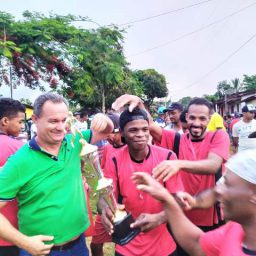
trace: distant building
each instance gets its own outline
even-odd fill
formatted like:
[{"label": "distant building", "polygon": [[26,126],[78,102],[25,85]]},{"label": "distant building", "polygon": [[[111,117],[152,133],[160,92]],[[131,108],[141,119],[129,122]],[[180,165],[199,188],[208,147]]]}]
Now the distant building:
[{"label": "distant building", "polygon": [[223,116],[227,114],[225,113],[229,113],[231,114],[237,112],[241,113],[241,111],[242,107],[246,104],[251,104],[255,106],[256,104],[256,90],[252,90],[248,91],[238,92],[226,95],[225,97],[215,102],[216,107],[217,105],[217,111]]}]

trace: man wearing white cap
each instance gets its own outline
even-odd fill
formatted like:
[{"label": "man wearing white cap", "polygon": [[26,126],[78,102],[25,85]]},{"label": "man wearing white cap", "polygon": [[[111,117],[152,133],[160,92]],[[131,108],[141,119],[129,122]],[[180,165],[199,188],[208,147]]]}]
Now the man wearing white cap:
[{"label": "man wearing white cap", "polygon": [[166,214],[174,236],[179,244],[191,255],[201,256],[205,255],[210,256],[228,256],[256,255],[256,238],[255,234],[256,226],[256,173],[255,169],[256,161],[256,150],[245,150],[240,152],[229,160],[226,165],[226,172],[224,176],[224,183],[219,185],[214,189],[222,206],[225,217],[229,222],[225,225],[212,231],[205,233],[189,221],[185,216],[183,212],[169,192],[150,176],[144,173],[135,173],[133,178],[137,184],[137,188],[142,191],[149,193],[155,198],[164,203]]},{"label": "man wearing white cap", "polygon": [[256,111],[255,106],[249,104],[247,105],[246,105],[242,108],[243,118],[233,126],[232,133],[233,138],[234,152],[240,151],[252,148],[256,149],[256,144],[252,142],[254,141],[251,139],[247,137],[253,132],[256,131],[256,120],[254,120],[254,116]]}]

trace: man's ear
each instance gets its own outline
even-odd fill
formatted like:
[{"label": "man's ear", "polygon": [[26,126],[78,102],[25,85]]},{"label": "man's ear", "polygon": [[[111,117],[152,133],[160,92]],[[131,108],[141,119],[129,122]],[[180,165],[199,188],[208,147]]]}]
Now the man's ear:
[{"label": "man's ear", "polygon": [[34,124],[37,120],[38,118],[34,113],[31,117],[31,118]]},{"label": "man's ear", "polygon": [[249,201],[254,204],[256,205],[256,194],[254,194],[251,196]]},{"label": "man's ear", "polygon": [[3,126],[7,126],[9,122],[9,121],[8,117],[4,117],[0,120]]}]

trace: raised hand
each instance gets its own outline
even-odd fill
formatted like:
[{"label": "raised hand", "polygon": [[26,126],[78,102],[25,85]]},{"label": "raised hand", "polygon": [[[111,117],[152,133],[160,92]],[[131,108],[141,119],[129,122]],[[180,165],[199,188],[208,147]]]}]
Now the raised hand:
[{"label": "raised hand", "polygon": [[116,99],[114,103],[112,104],[112,108],[117,111],[121,111],[125,105],[129,105],[129,111],[132,112],[135,107],[144,108],[143,102],[139,97],[134,95],[124,94]]},{"label": "raised hand", "polygon": [[180,191],[179,191],[175,194],[175,198],[177,202],[180,206],[182,209],[186,210],[190,210],[194,208],[196,204],[196,200],[193,196],[186,192]]},{"label": "raised hand", "polygon": [[109,134],[113,131],[114,127],[113,126],[113,122],[105,115],[101,113],[99,113],[94,116],[94,117],[91,124],[91,128],[94,132],[99,133],[104,133]]},{"label": "raised hand", "polygon": [[157,181],[148,174],[143,172],[135,172],[132,177],[132,178],[137,185],[137,189],[149,193],[151,196],[160,201],[166,201],[166,200],[170,195],[168,191]]}]

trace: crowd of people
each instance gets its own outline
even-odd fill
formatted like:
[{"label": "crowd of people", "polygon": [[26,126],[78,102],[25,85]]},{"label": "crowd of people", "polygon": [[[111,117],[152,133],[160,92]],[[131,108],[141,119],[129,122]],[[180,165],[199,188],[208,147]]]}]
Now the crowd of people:
[{"label": "crowd of people", "polygon": [[[35,99],[32,119],[34,132],[32,137],[26,143],[18,139],[20,131],[24,129],[25,107],[18,101],[6,98],[0,98],[0,238],[0,256],[25,256],[36,255],[65,256],[83,256],[90,255],[85,240],[89,227],[94,226],[90,248],[92,256],[103,256],[103,244],[112,241],[111,236],[114,231],[114,221],[115,213],[101,195],[98,204],[98,213],[93,224],[87,195],[88,189],[83,180],[84,164],[80,157],[81,146],[81,136],[89,143],[98,145],[100,150],[101,167],[106,177],[113,180],[113,191],[120,208],[124,208],[135,218],[130,228],[141,230],[128,244],[115,246],[115,256],[139,256],[232,255],[256,255],[255,217],[256,209],[256,174],[254,165],[256,160],[256,123],[254,119],[255,107],[249,103],[242,108],[242,117],[235,121],[231,116],[223,121],[222,117],[214,111],[212,104],[203,98],[193,98],[185,109],[180,103],[174,102],[166,108],[158,107],[158,118],[154,120],[140,98],[133,95],[123,95],[116,99],[112,106],[115,111],[107,114],[100,113],[95,115],[91,122],[89,130],[88,117],[85,113],[74,112],[74,125],[80,132],[74,135],[72,128],[66,121],[69,115],[68,103],[61,95],[46,92]],[[230,159],[230,135],[235,155]]]}]

